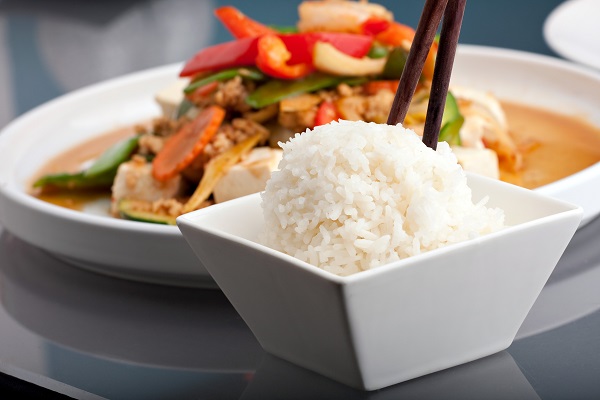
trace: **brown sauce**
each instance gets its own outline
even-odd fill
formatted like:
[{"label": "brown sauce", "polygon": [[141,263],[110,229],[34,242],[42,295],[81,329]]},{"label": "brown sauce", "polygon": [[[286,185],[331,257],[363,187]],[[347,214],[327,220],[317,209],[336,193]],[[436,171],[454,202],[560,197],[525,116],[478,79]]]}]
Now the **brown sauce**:
[{"label": "brown sauce", "polygon": [[[30,186],[40,177],[45,175],[64,172],[73,173],[79,171],[83,163],[96,158],[112,145],[125,138],[134,135],[136,132],[135,126],[131,126],[114,130],[84,142],[74,147],[67,150],[48,162],[32,177]],[[110,192],[106,190],[77,190],[71,191],[49,190],[41,191],[33,188],[31,194],[44,201],[63,207],[75,210],[81,211],[85,205],[91,202],[102,199],[108,199],[110,196]]]},{"label": "brown sauce", "polygon": [[96,158],[112,145],[116,143],[120,140],[134,135],[136,131],[134,126],[130,127],[126,127],[113,130],[84,142],[65,151],[47,162],[36,174],[32,179],[32,182],[44,175],[65,172],[73,173],[78,171],[83,163]]},{"label": "brown sauce", "polygon": [[532,189],[555,181],[582,170],[600,161],[600,129],[581,118],[567,116],[543,109],[510,102],[502,102],[502,106],[506,114],[511,134],[518,147],[523,149],[523,169],[515,173],[501,167],[501,179],[508,182]]},{"label": "brown sauce", "polygon": [[[78,211],[82,211],[85,205],[98,200],[110,198],[110,193],[105,190],[79,190],[77,191],[54,191],[50,192],[36,193],[35,196],[40,199],[49,203],[66,208]],[[110,212],[107,208],[106,213]]]}]

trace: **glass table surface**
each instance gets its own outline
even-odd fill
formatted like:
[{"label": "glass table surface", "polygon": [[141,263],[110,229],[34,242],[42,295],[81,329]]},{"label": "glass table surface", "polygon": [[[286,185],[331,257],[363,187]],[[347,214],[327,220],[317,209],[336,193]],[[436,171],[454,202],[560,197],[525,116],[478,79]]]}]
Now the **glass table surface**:
[{"label": "glass table surface", "polygon": [[[144,399],[394,399],[398,398],[493,399],[600,399],[600,318],[600,219],[595,220],[578,231],[520,330],[514,343],[506,350],[486,358],[377,391],[362,393],[265,353],[239,315],[220,291],[154,285],[117,279],[79,269],[15,237],[0,226],[0,373],[73,398]],[[0,87],[0,126],[47,100],[89,84],[134,71],[184,60],[205,45],[228,40],[228,33],[213,20],[212,9],[218,5],[233,4],[257,19],[276,21],[283,26],[295,23],[297,2],[246,1],[142,0],[87,2],[79,0],[0,0]],[[493,0],[468,2],[460,43],[505,47],[555,56],[542,39],[543,19],[562,1],[556,0],[539,1]],[[402,21],[415,27],[423,4],[420,0],[382,1]]]}]

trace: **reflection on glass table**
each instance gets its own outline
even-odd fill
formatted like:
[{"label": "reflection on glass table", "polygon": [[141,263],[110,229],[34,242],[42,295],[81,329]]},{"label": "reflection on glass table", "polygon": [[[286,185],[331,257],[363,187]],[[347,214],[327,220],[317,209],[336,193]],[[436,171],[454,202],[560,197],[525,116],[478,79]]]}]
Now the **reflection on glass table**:
[{"label": "reflection on glass table", "polygon": [[[594,245],[600,226],[600,220],[594,220],[577,233],[525,322],[514,344],[508,350],[484,359],[375,392],[359,392],[264,353],[250,331],[220,291],[183,288],[136,283],[112,278],[75,268],[3,231],[0,236],[0,289],[2,304],[0,311],[0,366],[20,369],[15,375],[59,391],[67,385],[107,398],[160,398],[176,392],[179,398],[196,398],[219,393],[221,398],[310,398],[322,394],[334,398],[396,398],[403,395],[412,398],[436,397],[453,398],[535,398],[556,380],[548,375],[556,369],[563,380],[578,379],[583,393],[595,384],[589,373],[573,367],[572,377],[556,359],[567,356],[571,364],[595,365],[594,358],[585,359],[580,355],[592,342],[593,327],[575,334],[587,336],[577,346],[544,348],[545,343],[561,342],[564,330],[577,330],[570,323],[588,314],[598,315],[599,295],[593,287],[600,273],[600,257]],[[548,330],[566,324],[563,328]]]},{"label": "reflection on glass table", "polygon": [[[509,353],[505,351],[478,361],[375,392],[363,392],[352,389],[263,352],[251,333],[220,291],[166,287],[121,281],[73,268],[4,232],[0,240],[0,256],[9,261],[2,268],[0,275],[3,308],[0,314],[0,325],[5,326],[6,319],[13,318],[17,323],[13,331],[24,331],[17,340],[29,347],[31,363],[13,359],[26,370],[107,398],[140,399],[165,398],[196,398],[218,394],[219,398],[232,399],[309,398],[384,399],[402,396],[421,398],[443,394],[447,398],[488,398],[497,393],[506,398],[538,398]],[[0,353],[0,360],[5,361],[9,352],[5,350]]]}]

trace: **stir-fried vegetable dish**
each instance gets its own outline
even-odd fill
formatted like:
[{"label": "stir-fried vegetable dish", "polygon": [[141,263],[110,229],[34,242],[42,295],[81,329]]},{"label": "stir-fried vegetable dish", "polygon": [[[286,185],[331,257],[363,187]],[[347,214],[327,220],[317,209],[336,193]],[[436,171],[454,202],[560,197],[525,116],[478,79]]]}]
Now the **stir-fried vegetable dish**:
[{"label": "stir-fried vegetable dish", "polygon": [[[294,28],[278,28],[250,18],[234,7],[226,6],[215,9],[215,17],[231,32],[232,40],[202,49],[186,62],[174,84],[156,95],[164,115],[138,130],[138,135],[118,142],[82,171],[41,176],[33,185],[41,191],[104,188],[111,190],[112,212],[115,216],[144,221],[173,224],[176,216],[208,205],[262,190],[272,170],[276,169],[281,154],[277,143],[305,130],[340,119],[385,123],[415,33],[414,29],[394,20],[392,13],[381,5],[362,1],[303,1],[298,7],[299,19]],[[464,168],[498,178],[499,163],[510,169],[519,170],[522,156],[508,133],[505,117],[498,101],[488,94],[465,88],[451,87],[447,99],[439,139],[451,143]],[[437,48],[433,43],[404,125],[420,133],[423,128]]]}]

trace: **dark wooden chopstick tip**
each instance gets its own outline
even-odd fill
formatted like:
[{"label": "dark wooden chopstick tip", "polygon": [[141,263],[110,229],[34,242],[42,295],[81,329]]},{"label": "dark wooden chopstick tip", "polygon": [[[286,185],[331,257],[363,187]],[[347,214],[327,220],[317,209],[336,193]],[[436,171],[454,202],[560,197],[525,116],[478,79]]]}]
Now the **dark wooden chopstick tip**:
[{"label": "dark wooden chopstick tip", "polygon": [[466,0],[427,0],[410,50],[407,62],[401,76],[400,81],[388,119],[387,124],[403,123],[422,72],[425,61],[443,15],[444,21],[442,27],[432,83],[423,136],[423,142],[429,147],[436,149],[444,107],[448,91],[451,74],[466,4]]},{"label": "dark wooden chopstick tip", "polygon": [[423,69],[424,64],[436,34],[437,28],[443,16],[448,0],[427,0],[423,9],[405,66],[402,72],[399,85],[396,92],[387,123],[395,125],[399,123],[403,123]]},{"label": "dark wooden chopstick tip", "polygon": [[450,82],[452,70],[466,4],[466,0],[449,0],[444,16],[434,73],[423,135],[423,142],[429,147],[436,149],[438,141],[442,118]]}]

